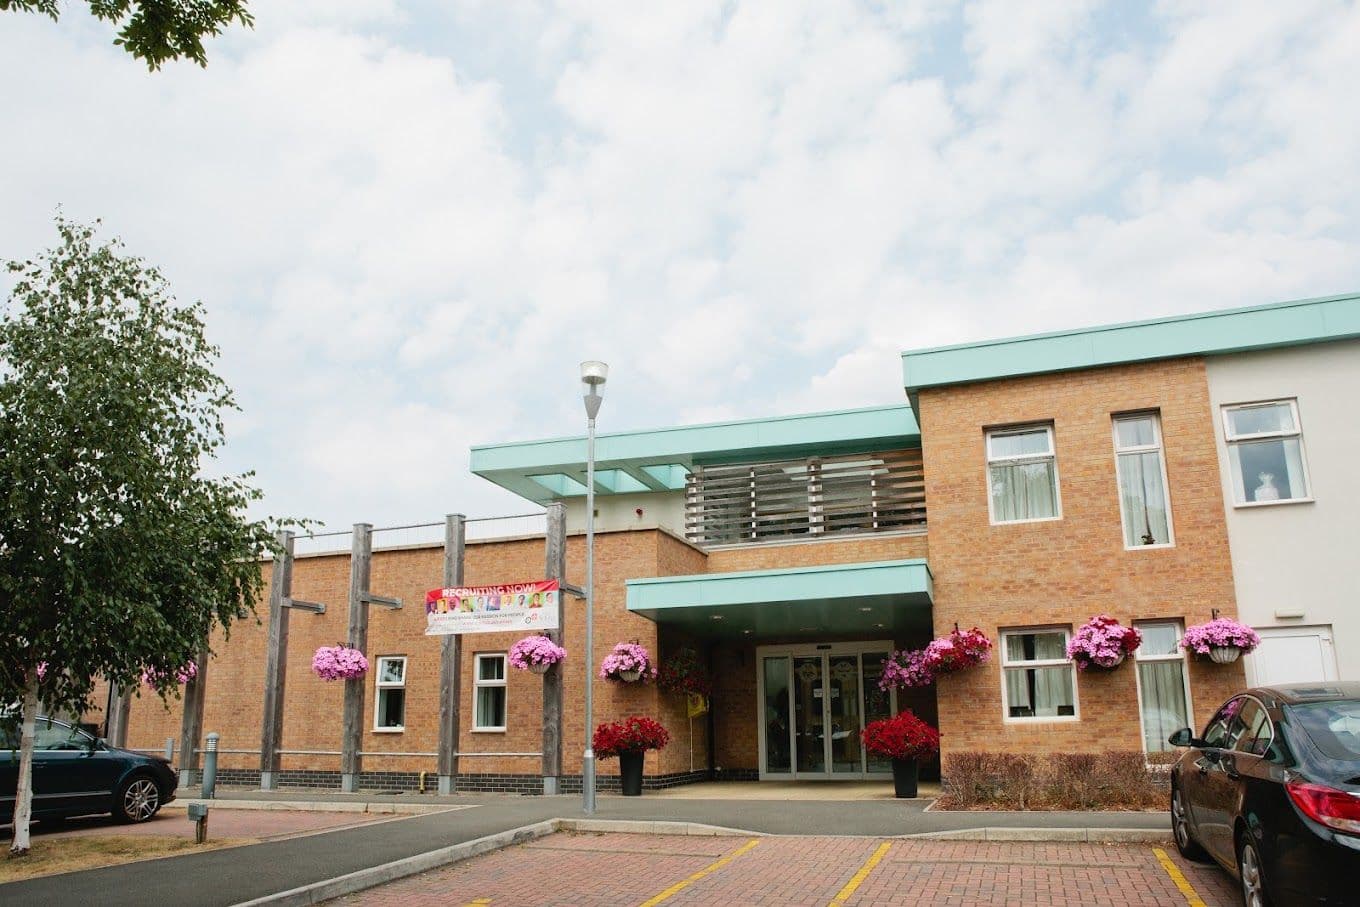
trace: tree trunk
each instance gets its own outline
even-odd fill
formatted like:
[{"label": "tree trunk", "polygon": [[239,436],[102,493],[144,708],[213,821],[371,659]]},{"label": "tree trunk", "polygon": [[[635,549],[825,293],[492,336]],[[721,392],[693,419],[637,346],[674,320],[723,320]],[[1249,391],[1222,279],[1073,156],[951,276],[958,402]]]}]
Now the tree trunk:
[{"label": "tree trunk", "polygon": [[20,754],[13,825],[13,841],[9,853],[11,857],[27,856],[30,849],[30,824],[33,791],[32,772],[36,720],[38,708],[38,679],[35,671],[30,670],[23,703]]}]

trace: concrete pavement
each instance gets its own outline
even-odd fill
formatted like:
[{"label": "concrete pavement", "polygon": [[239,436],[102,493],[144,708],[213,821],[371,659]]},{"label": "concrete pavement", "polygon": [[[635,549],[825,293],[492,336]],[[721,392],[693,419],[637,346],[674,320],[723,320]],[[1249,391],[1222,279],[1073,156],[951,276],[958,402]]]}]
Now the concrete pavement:
[{"label": "concrete pavement", "polygon": [[[123,907],[148,904],[223,907],[297,888],[555,818],[580,818],[580,797],[452,796],[407,795],[392,797],[307,792],[307,799],[318,804],[374,801],[470,807],[284,840],[0,885],[0,904],[59,905],[86,903]],[[816,834],[878,837],[933,833],[977,833],[978,828],[1011,829],[1021,836],[1027,828],[1062,829],[1084,841],[1088,827],[1167,831],[1166,813],[1001,813],[925,811],[928,801],[869,800],[852,803],[833,801],[694,800],[674,798],[602,796],[596,817],[602,819],[698,823],[773,835]],[[217,808],[228,808],[232,799],[285,801],[299,798],[299,792],[223,791]]]}]

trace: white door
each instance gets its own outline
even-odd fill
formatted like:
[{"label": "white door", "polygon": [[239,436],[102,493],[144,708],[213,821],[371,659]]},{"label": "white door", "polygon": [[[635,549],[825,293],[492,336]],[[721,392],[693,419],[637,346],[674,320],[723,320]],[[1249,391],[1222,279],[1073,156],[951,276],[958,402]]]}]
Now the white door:
[{"label": "white door", "polygon": [[1272,628],[1258,629],[1262,644],[1245,659],[1248,683],[1254,687],[1282,683],[1336,681],[1337,672],[1330,625],[1306,627]]}]

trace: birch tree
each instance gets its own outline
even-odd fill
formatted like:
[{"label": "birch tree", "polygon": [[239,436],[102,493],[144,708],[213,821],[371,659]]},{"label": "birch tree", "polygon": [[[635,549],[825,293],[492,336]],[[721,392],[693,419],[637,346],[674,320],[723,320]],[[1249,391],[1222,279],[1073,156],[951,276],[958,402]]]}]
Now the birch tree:
[{"label": "birch tree", "polygon": [[132,688],[148,670],[161,696],[177,689],[175,671],[195,657],[213,631],[249,614],[262,588],[259,556],[271,543],[273,525],[246,517],[247,508],[261,497],[249,475],[213,477],[204,474],[224,440],[222,414],[236,406],[229,388],[213,371],[218,350],[205,339],[202,304],[179,305],[158,270],[125,253],[119,241],[97,242],[94,229],[57,216],[58,245],[32,260],[7,263],[12,289],[0,315],[0,704],[22,705],[20,770],[11,857],[28,853],[32,789],[33,723],[39,709],[85,712],[97,677]]}]

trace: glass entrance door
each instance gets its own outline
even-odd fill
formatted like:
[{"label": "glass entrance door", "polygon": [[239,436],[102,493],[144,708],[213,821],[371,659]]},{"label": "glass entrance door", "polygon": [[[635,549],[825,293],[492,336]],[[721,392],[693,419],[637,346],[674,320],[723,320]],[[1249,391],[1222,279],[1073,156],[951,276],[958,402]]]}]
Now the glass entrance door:
[{"label": "glass entrance door", "polygon": [[763,719],[760,729],[760,774],[762,778],[835,779],[866,778],[890,773],[890,763],[866,756],[859,736],[866,722],[893,715],[894,694],[877,689],[878,679],[891,644],[885,643],[833,644],[793,647],[762,647],[757,658]]}]

